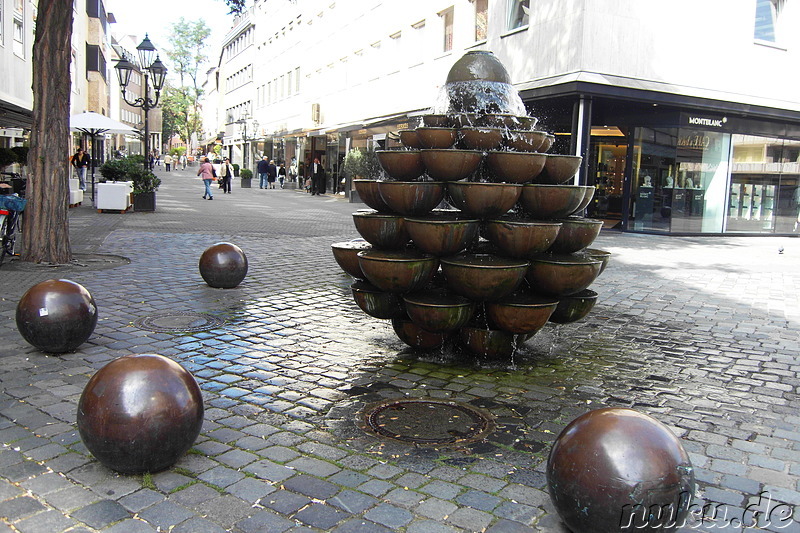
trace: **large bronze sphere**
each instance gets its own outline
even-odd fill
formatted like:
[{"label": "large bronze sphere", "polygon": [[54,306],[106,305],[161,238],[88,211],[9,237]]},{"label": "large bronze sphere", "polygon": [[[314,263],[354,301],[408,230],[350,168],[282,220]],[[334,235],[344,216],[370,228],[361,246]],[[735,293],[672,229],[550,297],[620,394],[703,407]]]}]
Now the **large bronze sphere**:
[{"label": "large bronze sphere", "polygon": [[689,457],[676,436],[664,425],[651,417],[631,409],[619,408],[605,408],[588,412],[572,421],[561,433],[552,447],[547,466],[548,490],[560,517],[573,533],[607,533],[628,531],[671,532],[682,526],[686,518],[695,488],[694,472]]},{"label": "large bronze sphere", "polygon": [[53,279],[36,284],[23,295],[16,308],[16,326],[25,340],[40,350],[50,353],[63,353],[73,351],[89,339],[97,323],[97,308],[91,294],[80,284],[64,279]]},{"label": "large bronze sphere", "polygon": [[200,388],[192,375],[176,362],[157,354],[139,354],[121,357],[101,368],[88,382],[79,401],[77,419],[79,433],[87,449],[103,464],[109,468],[124,473],[156,472],[170,467],[192,446],[201,429],[204,410]]},{"label": "large bronze sphere", "polygon": [[199,263],[200,274],[209,286],[216,288],[236,288],[246,276],[248,268],[247,258],[243,251],[236,245],[225,242],[220,242],[206,249],[201,256]]}]

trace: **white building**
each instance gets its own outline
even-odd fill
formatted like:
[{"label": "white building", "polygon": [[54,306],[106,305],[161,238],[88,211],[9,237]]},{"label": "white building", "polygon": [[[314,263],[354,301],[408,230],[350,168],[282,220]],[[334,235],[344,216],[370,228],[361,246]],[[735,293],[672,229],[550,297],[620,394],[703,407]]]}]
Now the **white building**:
[{"label": "white building", "polygon": [[25,136],[25,131],[32,126],[33,95],[31,90],[32,82],[32,69],[34,30],[34,22],[36,3],[29,0],[0,0],[0,70],[3,74],[0,78],[0,147],[5,148],[21,145]]}]

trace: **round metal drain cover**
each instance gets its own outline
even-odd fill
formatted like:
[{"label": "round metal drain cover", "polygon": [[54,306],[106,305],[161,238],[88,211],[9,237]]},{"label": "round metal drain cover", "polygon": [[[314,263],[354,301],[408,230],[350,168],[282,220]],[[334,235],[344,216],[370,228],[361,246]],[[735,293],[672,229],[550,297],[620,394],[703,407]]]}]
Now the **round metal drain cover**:
[{"label": "round metal drain cover", "polygon": [[364,411],[363,420],[365,429],[380,436],[418,445],[438,445],[459,444],[481,440],[494,430],[494,424],[490,415],[470,406],[458,402],[448,401],[403,399],[383,402]]},{"label": "round metal drain cover", "polygon": [[167,333],[188,332],[197,332],[215,328],[222,325],[224,321],[212,315],[208,314],[192,312],[170,312],[168,313],[163,313],[137,319],[134,323],[137,328],[150,331]]}]

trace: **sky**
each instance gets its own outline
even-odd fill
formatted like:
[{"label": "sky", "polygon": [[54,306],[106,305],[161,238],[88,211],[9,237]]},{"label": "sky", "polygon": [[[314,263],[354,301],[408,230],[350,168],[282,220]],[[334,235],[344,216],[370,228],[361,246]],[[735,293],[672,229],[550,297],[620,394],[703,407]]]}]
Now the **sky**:
[{"label": "sky", "polygon": [[[168,49],[168,39],[172,25],[182,17],[187,20],[196,20],[201,17],[212,30],[206,53],[213,62],[225,35],[230,27],[233,15],[228,15],[229,9],[224,0],[105,0],[106,11],[113,14],[118,22],[110,25],[112,32],[119,35],[132,34],[137,35],[140,43],[146,33],[159,51]],[[165,53],[160,57],[166,62]]]}]

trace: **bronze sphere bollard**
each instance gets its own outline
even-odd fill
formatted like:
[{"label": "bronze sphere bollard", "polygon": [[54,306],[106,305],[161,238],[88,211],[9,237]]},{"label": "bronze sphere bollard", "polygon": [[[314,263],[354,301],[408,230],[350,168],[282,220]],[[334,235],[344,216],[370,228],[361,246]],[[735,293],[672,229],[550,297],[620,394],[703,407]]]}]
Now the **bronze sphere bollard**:
[{"label": "bronze sphere bollard", "polygon": [[80,284],[64,279],[53,279],[36,284],[23,295],[16,308],[16,325],[23,338],[32,345],[44,352],[51,353],[64,353],[72,351],[88,340],[94,330],[98,320],[96,303],[90,293]]},{"label": "bronze sphere bollard", "polygon": [[604,408],[588,412],[572,421],[560,434],[552,447],[547,464],[547,479],[550,496],[565,525],[574,533],[607,533],[624,531],[671,532],[684,525],[695,490],[694,471],[689,457],[678,439],[666,426],[649,416],[627,408]]},{"label": "bronze sphere bollard", "polygon": [[246,276],[248,269],[247,257],[239,247],[231,243],[221,242],[210,247],[203,252],[199,261],[200,274],[208,285],[215,288],[236,288]]},{"label": "bronze sphere bollard", "polygon": [[192,375],[176,362],[157,354],[137,354],[118,358],[102,368],[89,380],[79,400],[77,422],[81,438],[87,449],[104,465],[113,470],[124,473],[158,472],[172,466],[194,443],[202,427],[204,410],[200,388]]}]

